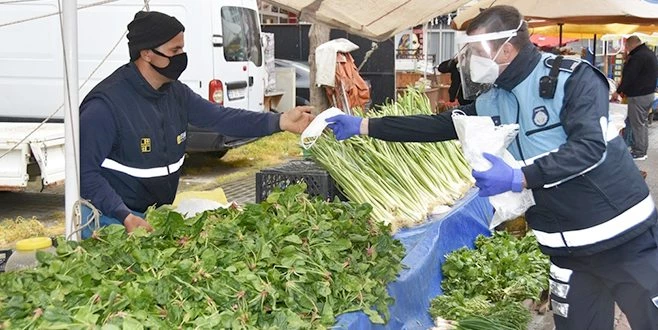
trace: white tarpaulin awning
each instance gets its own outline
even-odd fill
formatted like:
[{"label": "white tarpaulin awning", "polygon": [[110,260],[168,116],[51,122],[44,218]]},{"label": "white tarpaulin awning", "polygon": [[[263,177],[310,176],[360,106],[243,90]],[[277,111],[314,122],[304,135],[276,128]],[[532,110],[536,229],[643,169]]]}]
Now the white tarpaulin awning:
[{"label": "white tarpaulin awning", "polygon": [[399,32],[414,26],[425,23],[438,16],[453,12],[471,0],[265,0],[269,3],[300,14],[301,19],[319,22],[371,39],[381,41],[389,38]]},{"label": "white tarpaulin awning", "polygon": [[479,2],[460,13],[453,22],[458,29],[465,29],[465,24],[479,14],[480,10],[488,8],[493,5],[509,5],[515,7],[525,16],[526,20],[530,20],[530,26],[540,26],[555,25],[559,23],[582,24],[601,24],[616,23],[650,25],[657,23],[658,19],[658,1],[650,0],[556,0],[549,1],[545,0],[485,0]]}]

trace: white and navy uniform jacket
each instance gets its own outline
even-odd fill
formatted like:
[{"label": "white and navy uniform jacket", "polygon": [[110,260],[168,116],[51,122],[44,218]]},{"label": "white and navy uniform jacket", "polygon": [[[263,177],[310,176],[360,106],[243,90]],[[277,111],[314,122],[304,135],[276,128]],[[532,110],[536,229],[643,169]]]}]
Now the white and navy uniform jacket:
[{"label": "white and navy uniform jacket", "polygon": [[[550,100],[539,97],[539,79],[549,74],[555,56],[542,55],[531,45],[522,49],[510,65],[497,80],[494,88],[479,96],[474,105],[461,108],[469,115],[490,116],[496,124],[520,124],[520,133],[508,149],[521,164],[528,188],[532,190],[536,204],[526,212],[526,219],[533,230],[543,252],[549,255],[562,256],[570,255],[577,256],[590,255],[622,244],[644,232],[656,223],[657,217],[653,199],[622,138],[617,135],[607,137],[608,117],[608,85],[604,76],[585,61],[565,59],[561,63],[555,95]],[[369,136],[391,141],[440,141],[457,138],[449,113],[430,116],[390,117],[369,120]]]},{"label": "white and navy uniform jacket", "polygon": [[189,87],[178,81],[171,82],[156,91],[142,76],[133,62],[121,67],[95,87],[86,97],[80,107],[80,142],[81,197],[88,200],[105,215],[121,221],[132,211],[144,212],[151,205],[157,206],[173,203],[184,159],[188,124],[211,129],[226,135],[238,137],[260,137],[280,131],[278,114],[262,113],[224,107],[211,103],[192,91]]}]

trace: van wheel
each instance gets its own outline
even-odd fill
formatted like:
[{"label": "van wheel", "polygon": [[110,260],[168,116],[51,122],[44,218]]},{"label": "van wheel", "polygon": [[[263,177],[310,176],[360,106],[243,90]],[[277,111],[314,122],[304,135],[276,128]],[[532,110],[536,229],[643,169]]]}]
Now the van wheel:
[{"label": "van wheel", "polygon": [[226,155],[229,150],[230,149],[227,149],[223,150],[211,153],[216,157],[219,158],[221,158]]}]

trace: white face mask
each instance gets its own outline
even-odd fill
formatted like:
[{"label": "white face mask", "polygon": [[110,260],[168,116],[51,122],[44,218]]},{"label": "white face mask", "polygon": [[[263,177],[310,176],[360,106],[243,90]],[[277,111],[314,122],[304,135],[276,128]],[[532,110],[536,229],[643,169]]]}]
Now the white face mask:
[{"label": "white face mask", "polygon": [[499,76],[499,67],[497,63],[493,60],[489,58],[475,55],[472,55],[470,59],[470,64],[469,69],[470,73],[470,77],[473,82],[484,84],[493,84]]},{"label": "white face mask", "polygon": [[300,138],[300,142],[301,146],[305,149],[311,148],[322,134],[327,125],[326,119],[337,115],[344,114],[342,110],[332,107],[322,112],[318,115],[314,119],[301,134]]},{"label": "white face mask", "polygon": [[469,68],[470,70],[470,76],[472,81],[477,83],[486,84],[493,84],[496,80],[500,74],[500,70],[499,66],[504,65],[508,65],[509,63],[498,64],[495,60],[500,53],[502,49],[509,40],[509,39],[501,46],[492,59],[476,55],[471,55]]}]

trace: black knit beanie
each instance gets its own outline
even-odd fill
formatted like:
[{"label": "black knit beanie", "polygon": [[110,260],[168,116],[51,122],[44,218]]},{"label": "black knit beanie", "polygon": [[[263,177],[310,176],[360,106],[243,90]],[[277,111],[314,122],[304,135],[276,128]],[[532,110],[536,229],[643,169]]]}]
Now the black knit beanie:
[{"label": "black knit beanie", "polygon": [[184,27],[175,17],[156,11],[140,11],[135,14],[133,21],[128,24],[128,32],[127,36],[130,55],[130,60],[134,61],[139,58],[141,50],[155,48],[174,38],[178,33],[186,31]]}]

